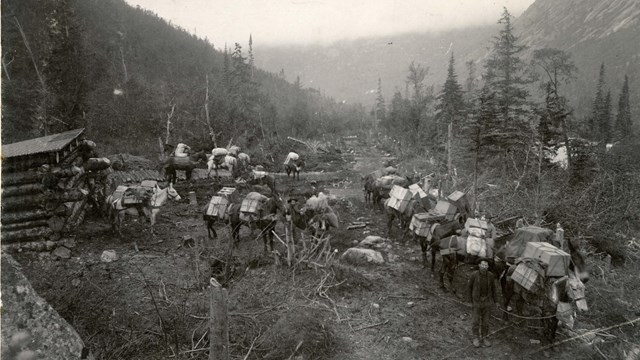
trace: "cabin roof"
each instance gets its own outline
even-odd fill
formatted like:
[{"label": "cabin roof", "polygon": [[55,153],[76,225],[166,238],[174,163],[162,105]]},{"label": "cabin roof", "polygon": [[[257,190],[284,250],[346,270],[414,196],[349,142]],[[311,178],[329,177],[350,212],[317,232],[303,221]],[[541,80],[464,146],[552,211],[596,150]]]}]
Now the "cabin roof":
[{"label": "cabin roof", "polygon": [[84,132],[85,128],[80,128],[61,133],[46,136],[22,141],[6,145],[2,145],[2,158],[6,159],[16,157],[44,153],[53,152],[61,150]]}]

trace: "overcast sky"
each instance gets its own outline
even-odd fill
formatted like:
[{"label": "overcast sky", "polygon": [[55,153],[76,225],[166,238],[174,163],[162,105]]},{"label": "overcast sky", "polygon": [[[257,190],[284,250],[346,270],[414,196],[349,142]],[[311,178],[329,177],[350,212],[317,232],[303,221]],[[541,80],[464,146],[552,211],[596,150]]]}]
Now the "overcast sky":
[{"label": "overcast sky", "polygon": [[323,43],[372,35],[391,35],[396,33],[416,31],[444,30],[474,25],[496,23],[505,5],[513,16],[518,16],[535,0],[259,0],[126,0],[129,4],[147,9],[201,37],[206,37],[219,49],[226,43],[231,46],[236,42],[247,44],[250,33],[255,44],[269,45]]}]

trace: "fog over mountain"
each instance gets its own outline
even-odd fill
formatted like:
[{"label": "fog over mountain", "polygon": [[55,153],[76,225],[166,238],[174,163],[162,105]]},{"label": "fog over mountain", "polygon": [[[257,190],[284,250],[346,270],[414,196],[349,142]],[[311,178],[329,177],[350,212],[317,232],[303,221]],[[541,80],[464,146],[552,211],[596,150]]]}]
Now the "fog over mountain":
[{"label": "fog over mountain", "polygon": [[[472,60],[480,64],[486,56],[492,40],[499,30],[498,24],[450,31],[429,33],[409,33],[388,37],[373,37],[350,41],[343,41],[323,46],[290,46],[270,47],[255,43],[256,65],[269,71],[277,72],[284,70],[287,80],[294,81],[298,75],[304,86],[321,89],[328,95],[347,102],[360,102],[370,107],[374,101],[378,78],[382,81],[383,95],[388,101],[396,90],[404,91],[407,70],[412,61],[430,69],[426,82],[435,85],[436,92],[445,80],[447,63],[452,50],[455,55],[457,71],[461,83],[466,77],[465,62]],[[640,100],[637,87],[640,70],[640,6],[637,0],[614,0],[605,2],[597,0],[537,0],[520,16],[514,20],[513,25],[520,38],[520,43],[529,47],[524,57],[529,57],[536,48],[553,47],[568,51],[579,69],[576,80],[565,89],[578,116],[588,112],[594,95],[598,72],[601,63],[605,63],[607,85],[616,99],[626,73],[630,78],[632,98]],[[478,65],[478,74],[482,73],[482,64]],[[639,109],[636,104],[632,109],[636,114]],[[500,14],[495,13],[496,22]]]}]

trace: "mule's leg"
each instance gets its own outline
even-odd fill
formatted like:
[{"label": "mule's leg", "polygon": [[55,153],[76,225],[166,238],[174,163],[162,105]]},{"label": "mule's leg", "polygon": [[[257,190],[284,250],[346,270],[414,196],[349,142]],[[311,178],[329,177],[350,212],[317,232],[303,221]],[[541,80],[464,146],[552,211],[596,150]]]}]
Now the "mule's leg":
[{"label": "mule's leg", "polygon": [[209,238],[215,240],[217,237],[217,233],[214,226],[215,222],[214,220],[210,219],[208,220],[207,221],[207,226],[208,234]]},{"label": "mule's leg", "polygon": [[419,243],[421,247],[422,257],[423,263],[423,267],[426,268],[428,267],[428,255],[427,257],[428,245],[426,239],[426,237],[420,236],[416,234],[414,234],[414,238],[418,238]]},{"label": "mule's leg", "polygon": [[503,315],[503,319],[508,322],[508,314],[510,301],[513,295],[513,284],[507,280],[507,276],[506,272],[501,276],[500,280],[503,299],[504,310],[507,311]]},{"label": "mule's leg", "polygon": [[[456,288],[454,284],[455,273],[456,269],[456,265],[454,264],[447,269],[447,277],[449,281],[450,286],[452,293],[456,294]],[[456,254],[453,254],[453,256],[456,256]]]},{"label": "mule's leg", "polygon": [[[431,270],[432,274],[435,272],[436,256],[438,250],[437,247],[432,244],[431,249],[431,259],[432,257]],[[443,257],[443,263],[444,261],[444,255]]]},{"label": "mule's leg", "polygon": [[391,212],[388,212],[387,215],[387,230],[388,228],[387,234],[387,236],[390,240],[391,238],[391,233],[393,222],[393,221],[395,217],[393,213],[393,210],[389,209],[387,210]]},{"label": "mule's leg", "polygon": [[450,261],[447,256],[448,255],[443,255],[442,258],[442,262],[441,266],[439,270],[439,279],[440,287],[445,293],[447,290],[444,283],[444,278],[445,270],[448,265]]}]

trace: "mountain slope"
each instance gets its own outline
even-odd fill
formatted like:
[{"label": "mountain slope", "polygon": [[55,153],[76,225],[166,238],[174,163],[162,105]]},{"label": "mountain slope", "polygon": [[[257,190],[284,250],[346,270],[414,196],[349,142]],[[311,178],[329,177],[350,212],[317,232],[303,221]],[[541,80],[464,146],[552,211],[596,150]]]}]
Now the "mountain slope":
[{"label": "mountain slope", "polygon": [[[339,99],[344,99],[351,102],[359,101],[368,106],[372,106],[376,95],[370,91],[375,89],[378,77],[382,80],[384,98],[389,102],[395,89],[403,90],[409,64],[413,61],[431,69],[426,82],[440,88],[445,78],[449,49],[455,51],[457,71],[461,82],[466,78],[465,62],[471,60],[481,62],[486,56],[492,39],[500,28],[496,25],[484,27],[430,34],[420,33],[397,35],[392,38],[372,38],[338,43],[328,46],[318,46],[275,48],[258,48],[256,62],[267,70],[276,71],[282,69],[291,77],[300,76],[305,85],[320,88]],[[625,74],[629,76],[634,115],[640,113],[640,91],[633,90],[640,81],[640,3],[636,0],[613,0],[609,1],[591,0],[538,0],[512,23],[523,45],[530,46],[524,56],[528,59],[536,48],[553,47],[570,52],[579,70],[576,79],[565,90],[579,117],[589,113],[600,64],[605,62],[607,83],[615,102],[620,91]]]}]

